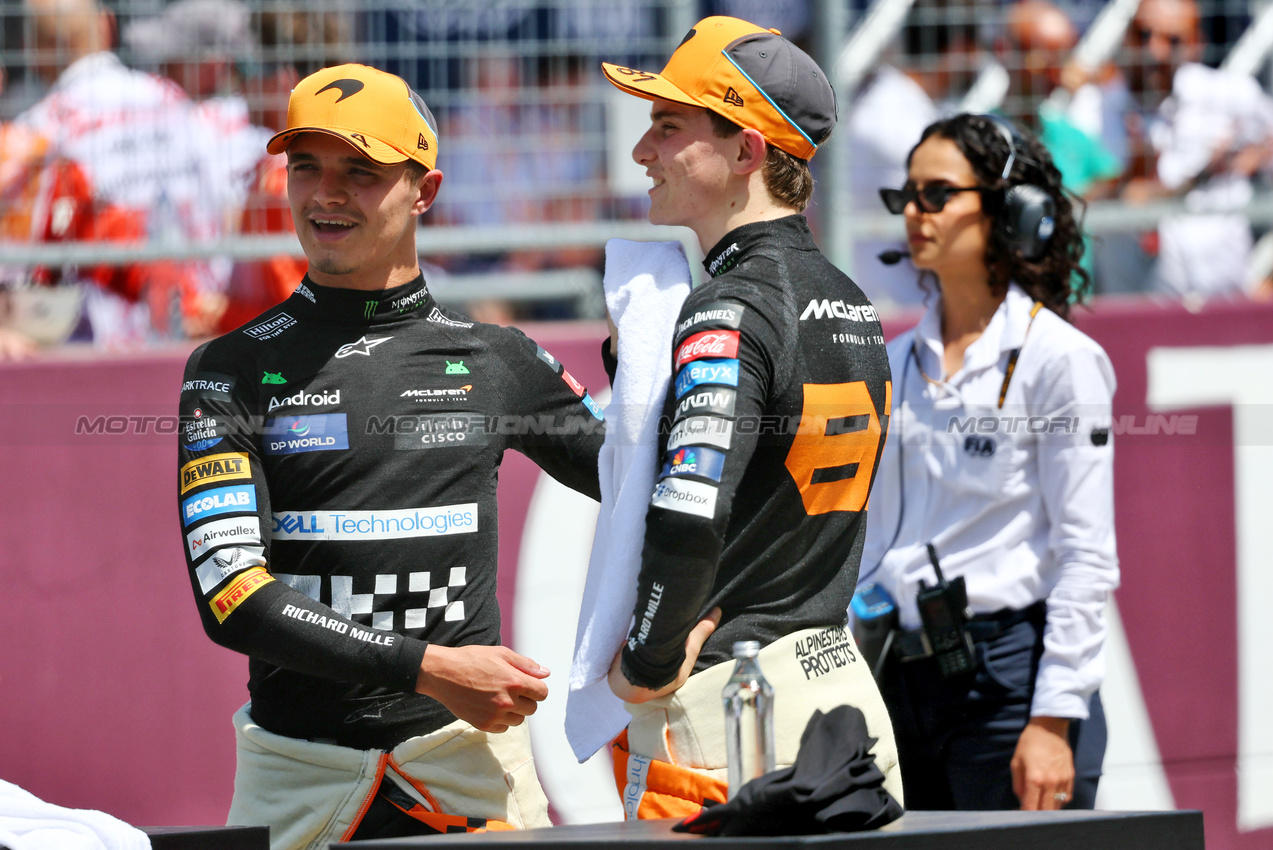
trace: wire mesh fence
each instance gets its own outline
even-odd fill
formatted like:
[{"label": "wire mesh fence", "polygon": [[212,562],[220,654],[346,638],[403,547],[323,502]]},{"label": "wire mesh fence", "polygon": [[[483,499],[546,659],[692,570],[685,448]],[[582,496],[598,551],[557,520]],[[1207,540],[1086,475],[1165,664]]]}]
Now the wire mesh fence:
[{"label": "wire mesh fence", "polygon": [[[9,306],[39,313],[41,288],[79,284],[88,325],[121,327],[121,338],[148,339],[207,335],[265,305],[305,268],[290,228],[282,160],[262,156],[264,143],[285,121],[287,93],[298,78],[333,63],[362,62],[402,75],[425,99],[438,122],[443,190],[420,230],[421,253],[449,298],[498,319],[597,316],[603,245],[608,237],[693,240],[684,232],[644,225],[648,180],[628,155],[647,118],[648,104],[617,93],[598,73],[601,60],[657,70],[699,16],[724,12],[783,30],[826,67],[839,93],[841,126],[812,165],[820,185],[809,213],[823,247],[884,309],[923,300],[913,267],[880,265],[876,254],[899,244],[900,220],[884,215],[875,191],[905,180],[905,157],[927,122],[958,110],[999,111],[1044,138],[1070,189],[1088,201],[1089,265],[1097,292],[1259,293],[1273,261],[1262,237],[1273,219],[1264,186],[1273,130],[1266,57],[1273,33],[1268,3],[1233,0],[1024,0],[1014,3],[977,0],[642,0],[621,4],[592,0],[100,0],[1,0],[3,89],[0,98],[0,278]],[[1206,250],[1177,251],[1181,231],[1227,256],[1222,283]],[[47,305],[66,325],[87,323]]]}]

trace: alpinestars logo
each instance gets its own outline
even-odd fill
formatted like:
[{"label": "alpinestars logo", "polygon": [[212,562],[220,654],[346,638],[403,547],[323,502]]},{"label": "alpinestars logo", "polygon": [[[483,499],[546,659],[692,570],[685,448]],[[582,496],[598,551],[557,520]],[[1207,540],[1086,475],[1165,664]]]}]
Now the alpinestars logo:
[{"label": "alpinestars logo", "polygon": [[341,359],[357,354],[367,356],[371,356],[371,350],[377,346],[392,339],[394,337],[388,337],[373,339],[368,339],[365,335],[355,342],[343,345],[339,348],[335,355],[336,358]]},{"label": "alpinestars logo", "polygon": [[364,82],[354,79],[343,78],[334,81],[316,92],[315,97],[329,90],[335,89],[340,91],[341,95],[334,103],[338,103],[364,89]]}]

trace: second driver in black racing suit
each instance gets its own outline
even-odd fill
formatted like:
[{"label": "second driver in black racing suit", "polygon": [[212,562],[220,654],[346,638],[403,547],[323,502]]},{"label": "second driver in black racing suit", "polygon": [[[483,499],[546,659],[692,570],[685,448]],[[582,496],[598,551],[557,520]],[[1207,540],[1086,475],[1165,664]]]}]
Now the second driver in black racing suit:
[{"label": "second driver in black racing suit", "polygon": [[886,434],[891,398],[890,372],[878,316],[860,289],[821,255],[801,214],[813,190],[807,162],[835,124],[835,96],[817,64],[783,37],[738,19],[712,16],[696,24],[659,74],[604,64],[608,80],[626,92],[652,101],[651,125],[632,153],[652,179],[650,221],[695,229],[711,279],[687,296],[675,329],[669,386],[659,442],[662,465],[648,508],[632,629],[610,672],[611,689],[627,702],[632,721],[616,746],[616,773],[628,818],[695,814],[704,800],[725,800],[726,748],[720,693],[732,670],[731,647],[736,640],[760,642],[759,664],[775,688],[776,762],[792,764],[812,713],[849,703],[864,714],[884,788],[901,800],[892,727],[872,676],[845,627],[862,550],[868,497]]}]

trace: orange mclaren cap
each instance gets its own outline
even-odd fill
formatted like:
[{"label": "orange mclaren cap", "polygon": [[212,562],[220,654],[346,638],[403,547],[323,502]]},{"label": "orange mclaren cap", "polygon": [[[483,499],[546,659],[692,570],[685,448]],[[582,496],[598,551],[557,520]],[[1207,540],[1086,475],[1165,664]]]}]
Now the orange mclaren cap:
[{"label": "orange mclaren cap", "polygon": [[769,143],[801,159],[810,159],[835,126],[837,114],[835,95],[826,77],[813,59],[774,30],[765,29],[734,17],[716,16],[703,19],[691,29],[659,74],[603,63],[603,72],[616,87],[644,99],[661,99],[706,108],[743,127],[758,130]]},{"label": "orange mclaren cap", "polygon": [[303,132],[318,131],[338,136],[364,152],[371,159],[388,165],[412,159],[431,170],[436,166],[438,142],[435,119],[422,99],[398,76],[360,64],[346,64],[323,69],[301,80],[291,93],[288,106],[287,128],[270,139],[266,149],[272,154],[282,153],[294,137]]}]

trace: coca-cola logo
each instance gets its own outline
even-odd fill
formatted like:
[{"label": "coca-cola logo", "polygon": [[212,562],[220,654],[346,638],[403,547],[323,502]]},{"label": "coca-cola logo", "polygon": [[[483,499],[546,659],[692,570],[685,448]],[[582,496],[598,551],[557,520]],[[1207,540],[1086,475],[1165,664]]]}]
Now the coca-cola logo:
[{"label": "coca-cola logo", "polygon": [[739,337],[739,331],[705,331],[689,337],[678,348],[676,354],[676,368],[694,360],[707,357],[716,358],[733,358],[737,356]]}]

